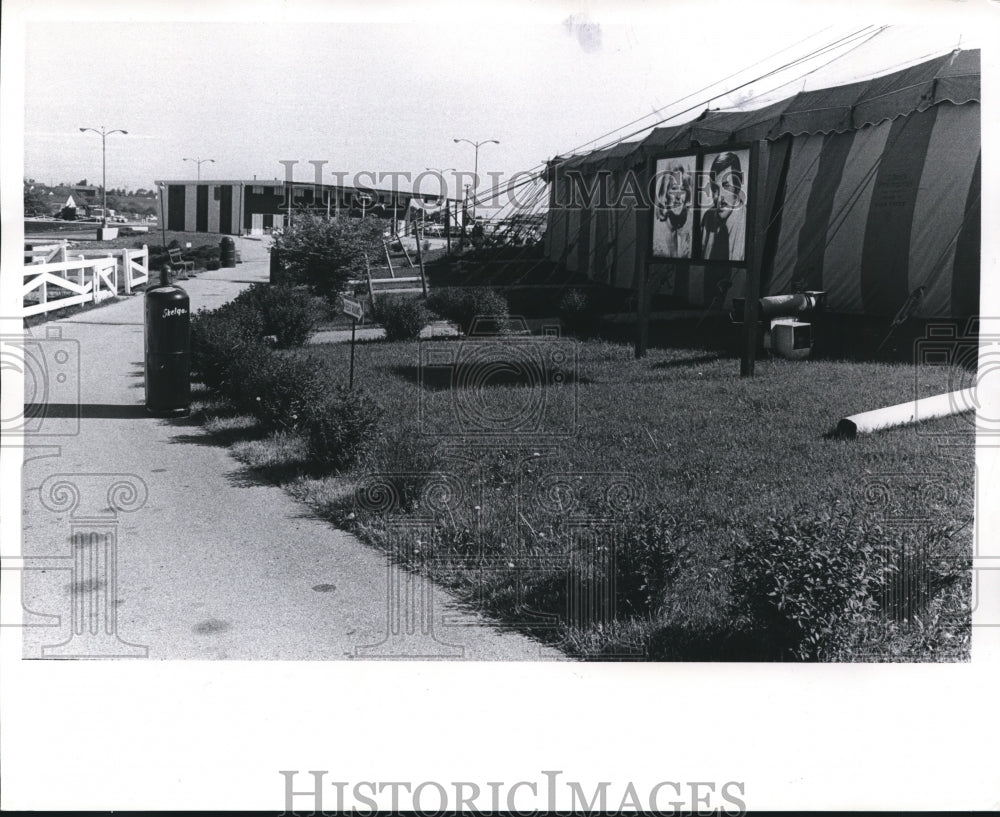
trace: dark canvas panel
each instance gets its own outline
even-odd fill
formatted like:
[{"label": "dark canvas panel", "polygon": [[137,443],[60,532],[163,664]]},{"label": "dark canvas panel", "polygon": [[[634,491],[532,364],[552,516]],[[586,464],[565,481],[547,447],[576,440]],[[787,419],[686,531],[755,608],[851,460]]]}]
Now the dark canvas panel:
[{"label": "dark canvas panel", "polygon": [[910,296],[908,268],[913,212],[936,114],[936,108],[923,113],[900,118],[893,122],[877,173],[864,235],[861,262],[861,286],[865,314],[894,316]]}]

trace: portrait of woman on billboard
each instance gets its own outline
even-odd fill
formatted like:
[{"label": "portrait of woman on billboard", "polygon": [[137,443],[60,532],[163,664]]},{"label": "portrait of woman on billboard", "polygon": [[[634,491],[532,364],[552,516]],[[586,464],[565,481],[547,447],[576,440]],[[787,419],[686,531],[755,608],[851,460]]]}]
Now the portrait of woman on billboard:
[{"label": "portrait of woman on billboard", "polygon": [[747,185],[747,170],[749,166],[749,149],[705,155],[700,176],[701,242],[702,258],[706,260],[733,261],[741,262],[745,260],[746,223],[748,194]]},{"label": "portrait of woman on billboard", "polygon": [[673,258],[691,258],[694,214],[693,209],[693,184],[696,157],[692,155],[656,161],[654,219],[652,236],[654,256]]}]

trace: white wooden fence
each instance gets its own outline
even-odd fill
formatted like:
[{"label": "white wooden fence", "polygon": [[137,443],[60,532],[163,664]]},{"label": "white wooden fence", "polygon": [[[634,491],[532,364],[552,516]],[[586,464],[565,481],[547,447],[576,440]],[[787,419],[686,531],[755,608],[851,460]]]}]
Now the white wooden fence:
[{"label": "white wooden fence", "polygon": [[135,287],[148,282],[148,246],[138,250],[123,249],[112,251],[97,251],[69,256],[64,243],[38,246],[25,250],[25,257],[32,260],[24,265],[22,291],[22,318],[85,303],[95,303],[117,296],[121,286],[124,294],[132,294]]}]

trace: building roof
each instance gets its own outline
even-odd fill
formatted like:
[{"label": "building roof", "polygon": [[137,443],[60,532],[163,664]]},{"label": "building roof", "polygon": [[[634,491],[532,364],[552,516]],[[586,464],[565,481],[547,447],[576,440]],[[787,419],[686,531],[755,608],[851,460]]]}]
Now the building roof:
[{"label": "building roof", "polygon": [[[289,184],[296,188],[314,188],[316,183],[308,181],[298,181],[286,182],[278,179],[256,180],[226,179],[172,179],[170,180],[155,180],[156,185],[212,185],[216,186],[237,185],[273,188]],[[324,184],[320,185],[324,191],[331,190],[372,193],[377,195],[407,197],[418,197],[427,202],[439,200],[441,197],[428,192],[422,193],[415,193],[407,189],[377,188],[366,186]],[[450,198],[449,201],[459,201],[459,199]]]}]

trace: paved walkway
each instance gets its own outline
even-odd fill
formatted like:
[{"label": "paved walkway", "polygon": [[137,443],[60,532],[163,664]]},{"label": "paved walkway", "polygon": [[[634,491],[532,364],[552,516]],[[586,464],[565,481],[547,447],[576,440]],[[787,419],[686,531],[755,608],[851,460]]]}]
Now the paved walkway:
[{"label": "paved walkway", "polygon": [[[190,421],[147,418],[143,406],[143,299],[139,295],[74,317],[33,328],[33,338],[42,338],[53,375],[64,372],[69,376],[49,388],[42,432],[31,443],[59,448],[27,448],[23,473],[24,605],[31,613],[25,633],[25,656],[145,656],[162,659],[293,659],[442,658],[484,660],[560,659],[564,656],[517,633],[505,631],[458,606],[443,590],[420,578],[389,568],[384,554],[317,518],[277,487],[255,483],[235,460]],[[244,264],[182,281],[194,309],[222,304],[252,282],[267,280],[266,252],[259,242],[242,241]],[[54,328],[62,338],[45,337]]]}]

